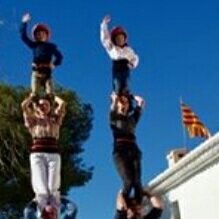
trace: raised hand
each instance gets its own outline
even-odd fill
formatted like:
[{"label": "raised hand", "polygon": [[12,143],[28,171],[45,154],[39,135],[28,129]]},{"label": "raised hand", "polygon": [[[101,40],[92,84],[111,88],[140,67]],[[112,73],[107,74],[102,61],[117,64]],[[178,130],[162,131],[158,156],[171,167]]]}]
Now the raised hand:
[{"label": "raised hand", "polygon": [[136,101],[138,106],[143,107],[144,105],[144,99],[142,97],[138,96],[134,96],[135,101]]},{"label": "raised hand", "polygon": [[103,22],[108,24],[111,20],[111,19],[110,15],[106,15],[103,19]]},{"label": "raised hand", "polygon": [[111,97],[112,102],[114,103],[117,99],[118,96],[117,96],[115,92],[112,92]]},{"label": "raised hand", "polygon": [[50,67],[51,69],[55,69],[55,65],[52,63],[50,63]]},{"label": "raised hand", "polygon": [[29,22],[31,19],[31,17],[29,13],[25,13],[27,14],[24,14],[22,18],[22,22],[25,23]]}]

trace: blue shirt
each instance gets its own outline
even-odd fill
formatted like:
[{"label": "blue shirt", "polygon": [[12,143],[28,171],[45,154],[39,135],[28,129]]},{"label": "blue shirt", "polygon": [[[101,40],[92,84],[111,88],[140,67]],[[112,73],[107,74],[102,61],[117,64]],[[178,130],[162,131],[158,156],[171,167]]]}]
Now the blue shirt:
[{"label": "blue shirt", "polygon": [[56,45],[50,42],[45,41],[47,42],[34,41],[30,39],[27,35],[27,23],[22,23],[20,28],[21,38],[26,45],[31,49],[32,49],[33,55],[33,63],[38,64],[49,64],[51,63],[55,65],[56,66],[61,64],[63,57],[60,51],[58,50]]}]

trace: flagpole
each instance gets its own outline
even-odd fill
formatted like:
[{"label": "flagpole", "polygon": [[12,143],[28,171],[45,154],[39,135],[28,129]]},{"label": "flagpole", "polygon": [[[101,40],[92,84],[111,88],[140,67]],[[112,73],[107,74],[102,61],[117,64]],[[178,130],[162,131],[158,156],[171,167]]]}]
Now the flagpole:
[{"label": "flagpole", "polygon": [[185,126],[183,122],[182,106],[183,103],[182,98],[182,97],[179,98],[181,113],[181,118],[182,132],[183,142],[183,146],[186,150],[187,148],[186,143],[187,145],[187,140]]}]

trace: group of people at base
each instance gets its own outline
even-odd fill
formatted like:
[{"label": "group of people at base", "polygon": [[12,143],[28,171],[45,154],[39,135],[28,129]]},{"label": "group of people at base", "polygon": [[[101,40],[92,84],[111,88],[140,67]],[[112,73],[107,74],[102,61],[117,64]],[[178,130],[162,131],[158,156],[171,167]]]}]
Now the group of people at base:
[{"label": "group of people at base", "polygon": [[[62,63],[63,56],[55,44],[50,42],[51,32],[48,26],[44,24],[36,24],[32,30],[32,38],[27,35],[27,27],[31,17],[28,13],[23,15],[20,31],[23,42],[32,50],[33,56],[32,64],[31,93],[22,103],[24,122],[32,137],[32,143],[30,147],[30,163],[32,188],[35,194],[34,199],[28,204],[24,210],[24,219],[31,219],[39,218],[44,219],[56,219],[60,218],[60,213],[65,213],[64,219],[75,219],[77,212],[77,208],[75,204],[60,195],[61,177],[60,179],[61,163],[60,149],[58,145],[60,127],[66,112],[66,102],[54,94],[52,75],[53,69]],[[131,71],[135,69],[139,62],[139,57],[128,44],[128,35],[123,27],[118,26],[109,31],[108,26],[111,20],[110,16],[105,16],[102,21],[100,27],[100,38],[103,45],[112,61],[112,88],[110,112],[110,125],[113,135],[113,157],[116,168],[123,182],[122,188],[118,195],[116,203],[116,212],[115,219],[157,219],[160,217],[163,207],[162,199],[156,195],[152,195],[144,191],[141,181],[141,158],[142,154],[136,139],[135,130],[142,113],[144,106],[144,99],[137,95],[132,94],[129,83]],[[145,215],[141,214],[143,207],[142,200],[147,197],[152,206],[151,211]],[[43,88],[43,95],[40,95],[40,88]],[[131,195],[133,189],[135,195]]]}]

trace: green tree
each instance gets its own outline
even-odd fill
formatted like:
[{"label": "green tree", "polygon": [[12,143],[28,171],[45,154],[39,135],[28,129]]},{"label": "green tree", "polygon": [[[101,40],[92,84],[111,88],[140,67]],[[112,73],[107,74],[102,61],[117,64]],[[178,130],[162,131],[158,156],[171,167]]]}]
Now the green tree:
[{"label": "green tree", "polygon": [[[24,206],[33,196],[33,194],[30,183],[30,176],[29,159],[28,146],[31,142],[31,138],[26,128],[24,127],[22,113],[20,105],[24,98],[31,92],[23,87],[14,87],[4,84],[0,84],[0,210],[6,207],[13,209],[15,214],[17,210],[19,213]],[[84,163],[82,157],[80,156],[84,151],[83,144],[89,137],[90,132],[92,128],[93,112],[91,105],[84,103],[75,92],[58,87],[56,91],[56,94],[63,98],[67,103],[67,112],[63,122],[60,134],[60,139],[59,143],[62,151],[62,184],[61,189],[63,194],[66,194],[72,186],[84,186],[92,177],[93,167],[87,167]]]}]

